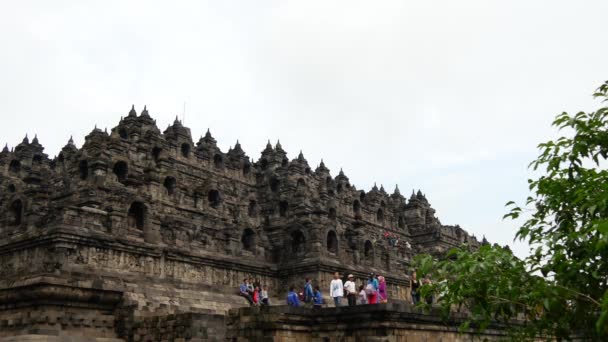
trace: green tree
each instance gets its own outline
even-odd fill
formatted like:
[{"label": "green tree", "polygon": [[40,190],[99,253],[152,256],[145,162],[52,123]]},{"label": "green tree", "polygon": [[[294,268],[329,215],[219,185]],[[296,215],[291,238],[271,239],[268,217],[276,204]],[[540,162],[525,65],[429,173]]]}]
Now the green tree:
[{"label": "green tree", "polygon": [[438,260],[428,255],[420,255],[414,262],[420,273],[433,273],[435,284],[422,287],[422,296],[434,294],[446,316],[455,310],[464,309],[470,313],[462,328],[475,327],[481,331],[494,322],[505,324],[516,339],[530,339],[541,336],[559,340],[578,338],[608,341],[608,173],[606,169],[608,153],[608,81],[597,89],[594,97],[601,99],[602,107],[591,113],[580,112],[574,115],[563,113],[557,116],[553,124],[564,136],[539,145],[540,155],[529,166],[540,174],[538,178],[529,180],[530,195],[522,207],[512,202],[507,203],[509,211],[504,218],[525,220],[514,237],[528,242],[532,247],[532,255],[521,261],[509,251],[498,246],[482,246],[479,250],[470,252],[466,246],[449,251],[445,257]]}]

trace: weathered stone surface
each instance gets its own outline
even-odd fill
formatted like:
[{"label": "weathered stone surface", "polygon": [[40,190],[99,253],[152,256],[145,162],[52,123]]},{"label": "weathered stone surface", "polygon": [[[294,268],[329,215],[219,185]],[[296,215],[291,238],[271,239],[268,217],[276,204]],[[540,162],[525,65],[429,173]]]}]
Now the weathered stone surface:
[{"label": "weathered stone surface", "polygon": [[459,326],[462,321],[457,315],[450,321],[443,321],[438,312],[425,313],[407,304],[390,304],[367,305],[352,307],[328,308],[313,309],[285,307],[267,307],[232,310],[228,316],[228,324],[227,339],[234,341],[363,341],[401,341],[416,342],[439,341],[489,341],[505,339],[507,337],[500,326],[491,327],[482,334],[478,334],[472,330],[459,333]]},{"label": "weathered stone surface", "polygon": [[[177,120],[162,133],[146,109],[138,116],[133,108],[109,133],[96,128],[87,136],[82,147],[77,148],[71,139],[56,158],[49,159],[38,139],[25,139],[11,151],[0,151],[0,301],[0,324],[13,325],[0,336],[27,332],[33,329],[74,334],[80,330],[101,338],[125,337],[140,319],[174,314],[203,312],[224,315],[228,310],[246,305],[246,301],[235,293],[243,277],[251,277],[268,286],[272,297],[282,297],[289,284],[301,285],[303,277],[309,277],[326,290],[334,271],[353,273],[361,279],[371,271],[386,276],[390,298],[407,299],[409,291],[409,280],[406,271],[412,256],[423,251],[437,253],[466,242],[474,249],[479,243],[458,226],[445,226],[440,223],[425,196],[419,191],[407,200],[397,190],[391,195],[375,186],[368,192],[356,189],[342,171],[333,178],[323,163],[312,170],[302,153],[290,161],[280,144],[266,146],[257,161],[251,161],[238,142],[228,152],[222,152],[209,131],[194,144],[190,131]],[[49,300],[41,305],[25,305],[28,290],[37,287]],[[100,297],[92,308],[81,305],[92,292]],[[115,320],[102,324],[87,315],[114,316]],[[119,302],[101,300],[117,293],[121,295]],[[41,323],[18,323],[42,315]],[[46,327],[47,317],[57,322],[54,327]]]}]

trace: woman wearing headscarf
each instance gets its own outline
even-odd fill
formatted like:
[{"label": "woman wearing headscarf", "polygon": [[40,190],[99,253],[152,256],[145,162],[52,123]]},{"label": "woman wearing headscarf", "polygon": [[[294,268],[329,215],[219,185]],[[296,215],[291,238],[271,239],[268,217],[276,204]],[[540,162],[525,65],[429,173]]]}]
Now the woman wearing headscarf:
[{"label": "woman wearing headscarf", "polygon": [[386,283],[385,278],[382,276],[378,276],[378,297],[379,303],[386,303],[388,298],[387,299]]}]

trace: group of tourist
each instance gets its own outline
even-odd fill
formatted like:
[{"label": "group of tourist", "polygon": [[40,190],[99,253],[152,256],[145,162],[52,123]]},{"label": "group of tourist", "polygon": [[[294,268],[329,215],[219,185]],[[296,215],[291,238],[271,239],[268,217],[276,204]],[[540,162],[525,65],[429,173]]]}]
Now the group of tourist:
[{"label": "group of tourist", "polygon": [[[335,307],[342,306],[345,296],[349,306],[354,306],[358,304],[369,304],[386,303],[388,299],[385,277],[371,273],[367,279],[357,286],[354,276],[350,273],[344,283],[337,271],[329,286],[329,297],[332,298]],[[287,298],[287,305],[296,307],[300,306],[302,302],[318,307],[324,305],[323,296],[318,286],[313,287],[310,279],[306,277],[302,292],[299,293],[295,291],[295,286],[291,286]]]},{"label": "group of tourist", "polygon": [[[349,274],[344,283],[341,278],[340,273],[336,272],[329,286],[329,295],[336,307],[342,306],[344,297],[348,306],[384,303],[388,302],[388,297],[385,277],[371,273],[367,279],[357,285],[355,278],[352,274]],[[318,307],[324,305],[323,295],[318,285],[313,287],[311,278],[306,278],[301,291],[296,291],[296,286],[291,286],[287,295],[287,305],[295,307],[300,307],[302,303]],[[247,299],[250,305],[270,305],[267,286],[262,286],[259,281],[255,281],[250,278],[245,278],[239,288],[239,295]],[[427,284],[431,284],[430,274],[426,275],[422,279],[418,279],[415,269],[410,277],[411,295],[412,303],[416,304],[420,302],[420,287]],[[428,304],[432,304],[434,298],[431,296],[424,298]]]},{"label": "group of tourist", "polygon": [[259,281],[259,280],[254,282],[252,278],[245,278],[239,288],[239,295],[247,299],[250,305],[270,305],[269,301],[268,290],[267,286],[262,286]]}]

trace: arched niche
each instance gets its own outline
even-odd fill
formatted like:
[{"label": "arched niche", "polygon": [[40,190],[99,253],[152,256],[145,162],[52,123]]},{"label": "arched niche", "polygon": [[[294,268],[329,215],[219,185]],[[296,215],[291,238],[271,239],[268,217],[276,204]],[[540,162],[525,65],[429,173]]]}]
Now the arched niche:
[{"label": "arched niche", "polygon": [[290,236],[291,240],[291,250],[293,254],[302,254],[305,252],[305,248],[306,240],[305,235],[299,230],[297,230],[292,232]]},{"label": "arched niche", "polygon": [[329,208],[328,213],[329,220],[330,219],[335,220],[337,216],[336,209],[336,208],[331,207],[333,208]]},{"label": "arched niche", "polygon": [[19,173],[21,170],[21,164],[19,160],[12,160],[9,165],[9,172],[14,173]]},{"label": "arched niche", "polygon": [[249,201],[248,210],[248,216],[252,218],[257,216],[257,203],[255,200],[251,200]]},{"label": "arched niche", "polygon": [[186,143],[183,143],[180,148],[180,150],[182,157],[187,158],[191,155],[190,154],[191,149],[190,144]]},{"label": "arched niche", "polygon": [[338,252],[338,240],[336,232],[332,230],[330,230],[327,235],[326,243],[327,251],[332,254],[337,254]]},{"label": "arched niche", "polygon": [[272,192],[278,192],[280,188],[280,181],[278,178],[274,177],[270,180],[270,188]]},{"label": "arched niche", "polygon": [[256,235],[255,233],[252,229],[248,228],[243,231],[241,238],[242,248],[247,251],[253,252],[255,251],[256,243]]},{"label": "arched niche", "polygon": [[208,192],[208,202],[211,207],[216,209],[220,207],[221,203],[221,196],[219,191],[214,189],[213,189]]},{"label": "arched niche", "polygon": [[384,222],[384,212],[382,208],[380,208],[377,210],[376,217],[378,222],[380,223]]},{"label": "arched niche", "polygon": [[147,218],[147,209],[145,205],[141,202],[136,201],[132,202],[128,210],[127,220],[128,228],[135,229],[143,231],[145,227]]},{"label": "arched niche", "polygon": [[168,176],[164,179],[163,185],[167,192],[167,194],[171,196],[172,195],[175,193],[176,185],[176,180],[174,177]]},{"label": "arched niche", "polygon": [[79,176],[81,180],[86,180],[88,177],[89,172],[88,163],[86,160],[81,160],[79,163],[78,169],[79,171]]},{"label": "arched niche", "polygon": [[9,221],[10,219],[10,225],[16,226],[21,225],[22,221],[23,213],[23,202],[19,199],[15,199],[17,200],[12,201],[9,208],[10,216]]},{"label": "arched niche", "polygon": [[152,149],[152,157],[155,162],[157,162],[161,159],[162,148],[157,146]]},{"label": "arched niche", "polygon": [[127,130],[123,127],[124,128],[120,128],[118,133],[119,133],[120,138],[126,140],[128,139],[128,134]]},{"label": "arched niche", "polygon": [[214,167],[220,169],[224,167],[224,163],[222,155],[218,154],[215,154],[213,159],[214,163]]},{"label": "arched niche", "polygon": [[374,251],[372,242],[370,240],[366,240],[364,244],[364,257],[368,260],[369,260],[373,259]]},{"label": "arched niche", "polygon": [[361,212],[361,205],[358,199],[353,202],[353,212],[355,216],[360,216]]},{"label": "arched niche", "polygon": [[286,201],[280,201],[279,204],[279,215],[282,217],[288,216],[287,215],[289,208],[289,203]]},{"label": "arched niche", "polygon": [[116,175],[119,182],[123,182],[127,179],[128,171],[128,165],[126,162],[122,161],[118,161],[114,164],[113,169],[113,173]]},{"label": "arched niche", "polygon": [[398,218],[398,227],[403,229],[406,228],[405,219],[402,215],[399,215]]},{"label": "arched niche", "polygon": [[244,163],[242,169],[242,174],[245,176],[249,175],[251,172],[251,164],[247,162],[248,163]]}]

